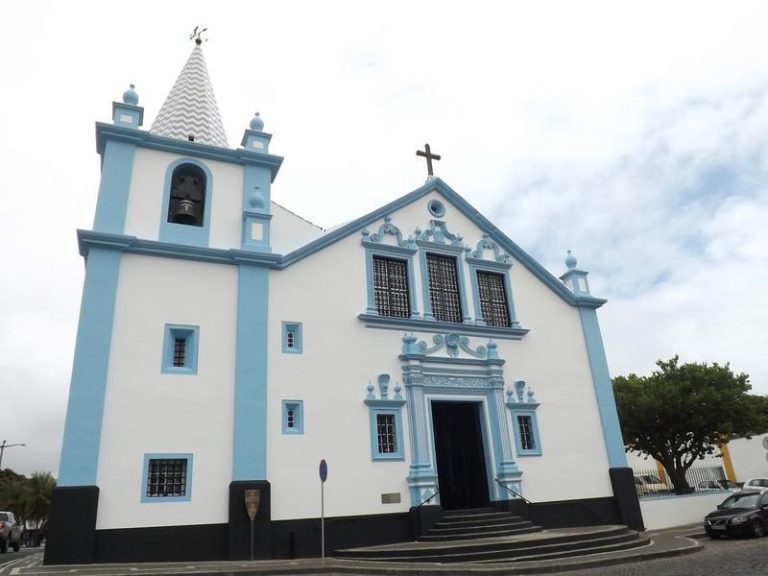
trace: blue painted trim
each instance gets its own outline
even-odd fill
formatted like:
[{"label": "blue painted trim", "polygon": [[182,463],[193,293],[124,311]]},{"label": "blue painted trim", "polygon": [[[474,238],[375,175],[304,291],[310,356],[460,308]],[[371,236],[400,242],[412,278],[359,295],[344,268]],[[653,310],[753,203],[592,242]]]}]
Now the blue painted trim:
[{"label": "blue painted trim", "polygon": [[269,145],[272,136],[271,134],[251,129],[246,129],[241,140],[241,146],[248,150],[262,154],[267,154],[269,150]]},{"label": "blue painted trim", "polygon": [[[423,186],[373,211],[326,234],[322,237],[284,256],[281,262],[281,267],[287,267],[315,253],[356,232],[409,204],[433,192],[438,192],[459,211],[477,226],[524,267],[568,304],[575,305],[576,300],[570,290],[552,274],[516,244],[491,222],[438,177],[430,180]],[[597,308],[606,302],[602,299],[592,298],[588,300],[580,300],[578,304]]]},{"label": "blue painted trim", "polygon": [[377,399],[365,398],[364,403],[371,408],[376,408],[397,409],[401,408],[405,403],[405,399]]},{"label": "blue painted trim", "polygon": [[[404,460],[404,451],[403,446],[404,442],[404,438],[402,430],[401,408],[391,408],[369,407],[370,436],[371,440],[371,457],[373,461],[381,461]],[[378,415],[394,415],[395,436],[396,434],[395,443],[396,451],[391,453],[379,453],[378,448],[378,442],[377,419]]]},{"label": "blue painted trim", "polygon": [[58,479],[58,486],[83,486],[96,485],[104,402],[108,372],[115,303],[121,256],[119,252],[93,247],[88,254],[70,389]]},{"label": "blue painted trim", "polygon": [[375,328],[412,331],[418,331],[434,333],[459,332],[463,334],[471,334],[487,336],[502,339],[518,340],[527,334],[530,330],[518,327],[506,328],[502,327],[482,326],[473,324],[441,322],[413,318],[409,319],[405,318],[384,317],[368,314],[359,314],[358,319],[364,322],[366,326]]},{"label": "blue painted trim", "polygon": [[269,171],[260,166],[246,165],[243,171],[243,184],[242,207],[243,211],[252,213],[269,214],[271,209],[271,180]]},{"label": "blue painted trim", "polygon": [[265,154],[244,149],[231,149],[157,135],[141,130],[102,123],[96,123],[97,151],[101,154],[108,141],[117,141],[133,143],[144,148],[163,151],[179,155],[190,155],[198,158],[238,164],[259,166],[268,169],[271,174],[271,181],[275,179],[283,160],[280,156]]},{"label": "blue painted trim", "polygon": [[372,245],[364,240],[363,244],[366,249],[366,290],[367,306],[366,310],[367,314],[378,316],[378,310],[375,302],[374,283],[373,260],[374,256],[378,256],[395,260],[405,261],[407,266],[407,276],[409,296],[409,307],[411,318],[418,318],[419,314],[416,305],[414,278],[415,273],[414,269],[413,256],[416,250],[412,249],[389,245],[381,244]]},{"label": "blue painted trim", "polygon": [[610,377],[596,312],[594,309],[580,307],[579,311],[589,362],[602,428],[609,463],[611,467],[627,467],[626,456]]},{"label": "blue painted trim", "polygon": [[[432,312],[426,256],[430,253],[453,258],[455,263],[461,310],[463,323],[472,322],[467,303],[467,295],[464,278],[464,268],[462,260],[459,256],[464,252],[463,248],[431,242],[417,241],[419,248],[419,258],[421,270],[423,304],[425,320],[436,320]],[[455,327],[458,324],[448,323]]]},{"label": "blue painted trim", "polygon": [[[194,158],[184,157],[171,162],[166,168],[162,203],[160,214],[159,237],[160,242],[208,247],[209,239],[211,214],[213,206],[213,195],[214,185],[212,172],[205,164]],[[205,173],[206,179],[203,213],[203,226],[197,226],[167,222],[173,173],[176,168],[186,164],[190,164],[198,167]]]},{"label": "blue painted trim", "polygon": [[94,231],[118,234],[124,232],[129,192],[134,165],[136,147],[132,143],[124,142],[109,142],[104,149],[102,159],[101,179],[94,221]]},{"label": "blue painted trim", "polygon": [[[472,285],[473,299],[476,323],[480,325],[485,325],[485,320],[482,313],[479,291],[478,271],[487,272],[502,275],[504,287],[507,303],[507,309],[510,319],[511,328],[519,328],[520,325],[516,318],[514,303],[511,285],[511,279],[506,269],[499,269],[498,264],[484,261],[471,260],[467,257]],[[508,265],[503,265],[508,268]]]},{"label": "blue painted trim", "polygon": [[[191,501],[193,466],[193,454],[189,453],[145,453],[144,458],[141,494],[141,502],[154,504],[158,503],[181,502],[187,502]],[[187,460],[185,492],[184,496],[147,496],[147,487],[149,472],[149,461],[154,459],[182,459]]]},{"label": "blue painted trim", "polygon": [[[524,409],[512,408],[511,413],[513,422],[516,451],[518,457],[537,456],[542,456],[541,438],[539,432],[537,417],[535,409]],[[533,449],[525,449],[522,447],[520,426],[518,420],[518,416],[526,417],[530,417],[532,438],[534,447]]]},{"label": "blue painted trim", "polygon": [[427,207],[430,214],[437,218],[441,218],[445,216],[445,207],[442,202],[436,199],[431,199],[428,203]]},{"label": "blue painted trim", "polygon": [[[162,373],[172,374],[193,375],[197,374],[198,368],[199,326],[166,324],[164,331],[163,359],[161,369]],[[174,345],[177,338],[185,339],[186,343],[185,349],[186,357],[185,365],[181,367],[174,366]]]},{"label": "blue painted trim", "polygon": [[144,108],[140,106],[113,101],[112,109],[113,111],[113,122],[118,125],[136,129],[143,125]]},{"label": "blue painted trim", "polygon": [[267,472],[267,387],[268,341],[267,333],[269,290],[269,269],[242,263],[239,269],[236,341],[233,443],[233,480],[265,480]]},{"label": "blue painted trim", "polygon": [[[253,250],[270,251],[270,233],[271,235],[270,223],[272,216],[267,214],[261,214],[249,212],[243,212],[243,223],[241,241],[242,250]],[[255,223],[261,226],[262,234],[261,239],[253,238],[252,228]]]},{"label": "blue painted trim", "polygon": [[127,253],[181,259],[185,260],[234,265],[247,264],[279,269],[280,256],[269,253],[231,249],[227,250],[192,246],[138,239],[132,236],[77,230],[80,254],[87,257],[89,250],[94,247],[104,248]]},{"label": "blue painted trim", "polygon": [[[304,432],[303,400],[283,400],[282,403],[281,417],[282,425],[282,433],[289,435],[302,435]],[[294,425],[292,428],[288,426],[288,409],[294,409]]]},{"label": "blue painted trim", "polygon": [[[282,353],[295,354],[303,354],[303,326],[301,322],[290,322],[282,321],[281,338]],[[290,347],[288,343],[288,334],[292,329],[294,332],[294,346]]]}]

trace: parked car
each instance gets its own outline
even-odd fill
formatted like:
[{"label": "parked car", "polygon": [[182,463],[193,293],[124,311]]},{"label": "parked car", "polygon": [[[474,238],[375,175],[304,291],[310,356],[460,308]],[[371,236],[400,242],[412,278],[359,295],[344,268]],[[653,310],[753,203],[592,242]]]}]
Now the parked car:
[{"label": "parked car", "polygon": [[15,515],[11,512],[0,511],[0,552],[6,553],[9,547],[12,547],[14,551],[18,552],[20,547],[21,542],[22,526],[16,522]]},{"label": "parked car", "polygon": [[640,474],[634,476],[636,489],[639,496],[669,492],[669,488],[666,483],[662,482],[655,474]]},{"label": "parked car", "polygon": [[713,480],[700,480],[696,487],[696,491],[714,491],[712,490],[721,491],[726,490],[732,492],[736,492],[741,490],[738,484],[728,480]]},{"label": "parked car", "polygon": [[761,489],[768,488],[768,478],[753,478],[746,481],[743,486],[744,489]]},{"label": "parked car", "polygon": [[749,535],[755,537],[761,537],[765,535],[768,524],[768,489],[758,490],[747,490],[734,493],[727,497],[721,504],[717,506],[717,510],[706,515],[704,525],[706,533],[714,539],[724,536],[730,536]]}]

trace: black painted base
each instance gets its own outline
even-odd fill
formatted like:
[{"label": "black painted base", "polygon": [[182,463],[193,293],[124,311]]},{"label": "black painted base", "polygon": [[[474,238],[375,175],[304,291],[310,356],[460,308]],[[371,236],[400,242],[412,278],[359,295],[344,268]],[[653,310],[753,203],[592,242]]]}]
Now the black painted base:
[{"label": "black painted base", "polygon": [[628,467],[610,468],[609,472],[614,495],[621,517],[621,523],[627,525],[629,528],[640,531],[645,530],[642,514],[634,480],[634,474],[632,469]]},{"label": "black painted base", "polygon": [[48,532],[44,556],[44,564],[82,564],[95,562],[96,556],[96,526],[99,491],[98,486],[79,486],[77,487],[58,487],[53,490],[51,501],[51,511],[48,524]]},{"label": "black painted base", "polygon": [[[244,492],[248,489],[260,489],[261,499],[254,527],[254,559],[267,559],[320,557],[320,518],[271,521],[271,487],[265,480],[230,483],[229,523],[106,530],[95,531],[99,489],[95,486],[55,488],[44,564],[67,564],[101,562],[141,562],[227,560],[249,559],[250,555],[250,524],[244,502]],[[513,512],[545,528],[615,524],[625,524],[634,529],[642,529],[642,520],[630,469],[614,469],[610,471],[616,497],[546,502],[527,504],[519,500],[493,503],[495,507]],[[399,513],[359,516],[334,517],[326,519],[326,554],[330,556],[334,550],[414,540],[429,529],[442,515],[441,506],[423,506]]]},{"label": "black painted base", "polygon": [[[229,507],[228,546],[227,559],[232,560],[257,559],[268,559],[272,557],[271,487],[268,481],[236,481],[229,484]],[[245,503],[245,490],[258,490],[260,497],[259,507],[251,531],[251,522],[247,514]]]}]

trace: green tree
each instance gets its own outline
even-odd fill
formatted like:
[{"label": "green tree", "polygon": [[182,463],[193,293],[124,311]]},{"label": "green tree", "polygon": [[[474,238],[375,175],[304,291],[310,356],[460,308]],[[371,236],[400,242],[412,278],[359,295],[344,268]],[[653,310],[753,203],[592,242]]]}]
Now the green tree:
[{"label": "green tree", "polygon": [[23,509],[24,519],[35,522],[39,530],[44,530],[50,513],[52,491],[55,487],[56,483],[52,475],[47,472],[44,473],[36,472],[25,482],[23,493]]},{"label": "green tree", "polygon": [[728,365],[689,363],[679,364],[679,357],[657,362],[658,369],[649,376],[619,376],[613,379],[614,392],[625,445],[629,449],[652,457],[663,465],[678,495],[691,491],[685,473],[697,460],[714,453],[723,440],[733,435],[750,435],[768,430],[768,398],[748,395],[751,388],[748,375],[742,373],[735,376]]}]

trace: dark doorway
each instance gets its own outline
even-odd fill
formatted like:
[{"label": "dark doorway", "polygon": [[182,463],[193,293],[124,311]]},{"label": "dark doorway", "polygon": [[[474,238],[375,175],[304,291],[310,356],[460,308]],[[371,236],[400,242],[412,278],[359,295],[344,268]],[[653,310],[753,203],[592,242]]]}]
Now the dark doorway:
[{"label": "dark doorway", "polygon": [[440,498],[443,508],[447,510],[454,509],[479,508],[488,505],[487,479],[480,419],[480,404],[468,402],[438,402],[432,401],[432,414],[436,457],[440,490]]}]

